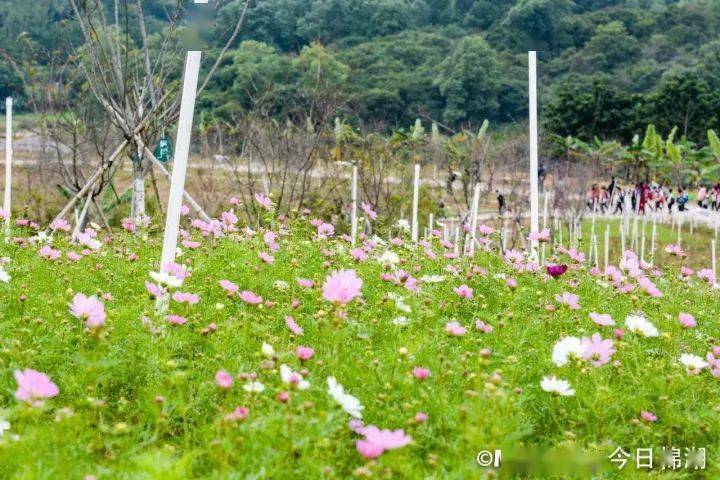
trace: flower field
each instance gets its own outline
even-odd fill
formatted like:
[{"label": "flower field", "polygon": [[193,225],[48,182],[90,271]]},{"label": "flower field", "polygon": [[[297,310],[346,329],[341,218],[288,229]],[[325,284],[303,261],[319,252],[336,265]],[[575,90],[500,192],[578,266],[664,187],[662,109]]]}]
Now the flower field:
[{"label": "flower field", "polygon": [[[551,471],[572,477],[633,478],[644,473],[631,457],[624,469],[608,458],[619,447],[633,454],[637,448],[654,448],[653,472],[667,478],[718,478],[720,355],[717,314],[720,304],[711,271],[684,268],[681,249],[670,246],[666,265],[645,265],[630,251],[603,272],[589,267],[578,252],[556,248],[542,267],[517,250],[498,254],[493,228],[479,226],[481,245],[472,256],[460,256],[438,230],[415,246],[405,232],[388,241],[362,235],[355,248],[329,224],[305,214],[284,221],[273,215],[271,202],[261,199],[268,211],[262,226],[242,226],[231,209],[210,223],[185,217],[177,263],[158,268],[162,236],[159,225],[124,222],[125,230],[109,235],[90,227],[71,243],[65,222],[54,223],[52,239],[24,220],[12,230],[13,242],[1,243],[0,384],[4,432],[0,444],[0,478],[478,478],[527,474],[547,479]],[[501,468],[481,467],[475,457],[483,450],[503,450]],[[681,449],[682,466],[662,469],[661,447]],[[707,448],[706,468],[687,466],[686,449]],[[553,448],[557,456],[533,455]]]}]

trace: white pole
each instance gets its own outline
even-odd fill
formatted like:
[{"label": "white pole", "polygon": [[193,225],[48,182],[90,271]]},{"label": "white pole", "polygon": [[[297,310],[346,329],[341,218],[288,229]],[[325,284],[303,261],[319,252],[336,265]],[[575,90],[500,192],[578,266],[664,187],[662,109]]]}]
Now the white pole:
[{"label": "white pole", "polygon": [[683,217],[678,217],[677,228],[677,244],[679,248],[681,246],[682,234],[682,221]]},{"label": "white pole", "polygon": [[604,264],[605,270],[606,272],[609,264],[609,253],[610,231],[610,226],[609,223],[606,227],[604,239]]},{"label": "white pole", "polygon": [[[539,225],[538,172],[538,137],[537,114],[537,60],[535,51],[528,52],[529,66],[529,126],[530,130],[529,134],[530,162],[530,230],[536,232],[539,230]],[[537,260],[537,241],[531,241],[531,257]]]},{"label": "white pole", "polygon": [[418,209],[419,197],[420,175],[420,164],[416,163],[414,166],[414,181],[413,194],[412,227],[412,241],[417,244],[419,231],[418,230]]},{"label": "white pole", "polygon": [[476,183],[474,191],[471,209],[470,227],[471,227],[470,241],[471,243],[470,248],[470,252],[471,256],[474,253],[476,237],[477,227],[477,218],[479,206],[480,188],[480,183]]},{"label": "white pole", "polygon": [[428,232],[431,232],[434,228],[435,223],[434,218],[434,214],[430,212],[429,217]]},{"label": "white pole", "polygon": [[599,262],[598,245],[597,236],[593,234],[593,241],[594,249],[593,247],[595,266],[597,268],[599,268],[600,263]]},{"label": "white pole", "polygon": [[712,253],[711,251],[712,259],[712,265],[713,275],[716,279],[716,273],[717,275],[716,268],[716,240],[712,240],[711,243]]},{"label": "white pole", "polygon": [[351,233],[352,243],[353,247],[356,244],[358,227],[357,216],[357,189],[358,169],[357,165],[353,165],[352,177],[351,190],[352,206],[351,219]]},{"label": "white pole", "polygon": [[201,59],[201,51],[188,51],[186,58],[181,103],[176,140],[176,151],[174,156],[171,183],[161,259],[161,268],[174,261],[175,257],[180,217],[191,137],[197,85]]},{"label": "white pole", "polygon": [[10,242],[10,222],[12,179],[12,117],[13,99],[10,97],[6,97],[6,131],[5,154],[5,185],[3,207],[6,213],[7,217],[5,221],[5,238],[6,242]]},{"label": "white pole", "polygon": [[657,227],[657,217],[656,215],[653,219],[651,238],[650,258],[652,263],[655,264],[655,257],[654,259],[656,243]]}]

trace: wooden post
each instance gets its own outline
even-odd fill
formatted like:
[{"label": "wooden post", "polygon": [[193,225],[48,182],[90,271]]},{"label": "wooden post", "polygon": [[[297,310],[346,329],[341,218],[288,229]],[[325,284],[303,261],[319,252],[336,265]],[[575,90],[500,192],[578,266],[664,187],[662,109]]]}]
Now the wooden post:
[{"label": "wooden post", "polygon": [[357,165],[353,165],[351,187],[351,198],[352,202],[351,219],[351,237],[353,247],[356,243],[357,239],[358,224],[357,219],[357,189],[358,169]]},{"label": "wooden post", "polygon": [[[539,216],[538,181],[538,147],[537,102],[537,56],[535,51],[528,52],[529,66],[529,123],[530,179],[530,231],[538,232],[539,227],[538,214]],[[537,241],[532,241],[530,247],[531,259],[537,260]]]},{"label": "wooden post", "polygon": [[168,203],[160,268],[174,261],[175,257],[180,217],[191,137],[198,78],[201,60],[201,51],[188,51],[186,58],[181,103],[176,141],[176,151],[174,157],[171,185]]},{"label": "wooden post", "polygon": [[419,234],[418,219],[419,190],[420,184],[420,164],[416,163],[414,166],[414,175],[413,194],[412,217],[412,242],[417,243]]},{"label": "wooden post", "polygon": [[11,208],[12,174],[12,158],[13,154],[12,147],[12,119],[13,99],[10,97],[6,97],[6,131],[5,154],[5,183],[3,207],[7,216],[5,220],[5,241],[10,242]]}]

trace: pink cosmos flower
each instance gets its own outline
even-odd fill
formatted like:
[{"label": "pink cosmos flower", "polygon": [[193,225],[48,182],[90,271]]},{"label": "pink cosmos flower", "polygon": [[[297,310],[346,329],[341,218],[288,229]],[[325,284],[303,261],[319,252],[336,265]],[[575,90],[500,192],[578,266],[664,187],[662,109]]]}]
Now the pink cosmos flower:
[{"label": "pink cosmos flower", "polygon": [[200,247],[201,243],[187,239],[183,239],[181,243],[185,248],[192,249],[196,249]]},{"label": "pink cosmos flower", "polygon": [[215,383],[219,388],[224,390],[228,390],[232,387],[233,383],[233,377],[227,371],[223,370],[218,370],[215,375]]},{"label": "pink cosmos flower", "polygon": [[461,336],[465,334],[467,330],[458,323],[460,322],[453,321],[447,323],[445,327],[446,332],[454,336]]},{"label": "pink cosmos flower", "polygon": [[372,220],[376,220],[377,218],[377,213],[373,210],[371,205],[369,203],[363,202],[361,205],[362,209],[366,216]]},{"label": "pink cosmos flower", "polygon": [[472,299],[473,297],[473,290],[469,287],[464,284],[460,286],[452,289],[455,291],[456,295],[457,293],[461,298]]},{"label": "pink cosmos flower", "polygon": [[251,305],[256,305],[262,303],[263,299],[261,296],[257,295],[253,292],[248,290],[243,290],[240,295],[240,299],[244,302]]},{"label": "pink cosmos flower", "polygon": [[480,224],[478,228],[479,233],[486,236],[492,235],[494,232],[494,228],[490,226],[484,224]]},{"label": "pink cosmos flower", "polygon": [[45,374],[32,369],[26,369],[24,370],[15,370],[13,374],[18,386],[15,395],[16,399],[33,405],[37,405],[41,404],[43,400],[57,396],[59,392],[57,385],[51,381],[49,377]]},{"label": "pink cosmos flower", "polygon": [[716,280],[715,275],[712,269],[703,269],[699,271],[698,271],[697,275],[700,279],[705,281],[711,284],[715,284]]},{"label": "pink cosmos flower", "polygon": [[259,256],[263,262],[270,264],[272,264],[275,262],[275,258],[271,255],[265,252],[261,252],[260,251]]},{"label": "pink cosmos flower", "polygon": [[121,225],[127,232],[131,233],[135,233],[136,231],[136,225],[133,219],[131,218],[125,218],[121,220]]},{"label": "pink cosmos flower", "polygon": [[534,231],[530,233],[528,238],[532,242],[550,242],[550,231],[547,227],[538,232]]},{"label": "pink cosmos flower", "polygon": [[657,421],[658,417],[654,414],[652,412],[646,411],[641,411],[640,416],[643,421],[649,422],[653,422]]},{"label": "pink cosmos flower", "polygon": [[613,341],[610,339],[602,339],[600,333],[596,333],[590,338],[585,337],[581,340],[585,348],[582,358],[590,361],[596,368],[609,362],[612,356],[615,352]]},{"label": "pink cosmos flower", "polygon": [[481,320],[477,320],[475,324],[476,329],[485,333],[490,333],[493,331],[493,327],[487,324]]},{"label": "pink cosmos flower", "polygon": [[45,245],[39,249],[39,255],[44,258],[51,260],[56,260],[61,256],[61,252],[52,248],[50,245]]},{"label": "pink cosmos flower", "polygon": [[317,232],[318,236],[322,238],[327,237],[333,236],[335,231],[335,229],[333,225],[329,223],[323,223],[318,226],[317,227]]},{"label": "pink cosmos flower", "polygon": [[181,325],[186,324],[188,320],[184,317],[177,315],[172,314],[167,316],[167,321],[170,323],[174,325]]},{"label": "pink cosmos flower", "polygon": [[166,273],[178,279],[183,280],[189,277],[190,273],[188,269],[184,266],[174,262],[170,262],[163,266],[162,270]]},{"label": "pink cosmos flower", "polygon": [[506,283],[507,287],[513,290],[517,287],[517,281],[515,278],[509,277],[506,279]]},{"label": "pink cosmos flower", "polygon": [[697,326],[696,320],[695,319],[693,315],[686,313],[680,313],[678,318],[680,323],[682,327],[687,328],[692,328]]},{"label": "pink cosmos flower", "polygon": [[686,256],[686,254],[679,245],[674,244],[670,244],[665,247],[665,251],[671,255],[675,256],[682,257]]},{"label": "pink cosmos flower", "polygon": [[614,330],[614,336],[617,340],[621,340],[623,338],[624,334],[623,330],[619,328]]},{"label": "pink cosmos flower", "polygon": [[579,300],[579,296],[565,291],[562,295],[556,295],[555,300],[565,305],[572,310],[580,309]]},{"label": "pink cosmos flower", "polygon": [[227,421],[238,421],[245,420],[249,413],[249,409],[245,407],[237,407],[230,413],[223,418]]},{"label": "pink cosmos flower", "polygon": [[314,349],[312,348],[299,345],[296,350],[297,358],[303,361],[308,360],[313,357],[314,353]]},{"label": "pink cosmos flower", "polygon": [[184,216],[189,214],[190,212],[190,207],[184,204],[181,206],[180,214]]},{"label": "pink cosmos flower", "polygon": [[54,220],[49,226],[50,229],[54,231],[62,231],[69,232],[71,228],[70,224],[65,220],[65,219],[61,218],[60,219]]},{"label": "pink cosmos flower", "polygon": [[72,302],[70,305],[70,313],[75,317],[85,322],[85,326],[92,329],[100,328],[104,325],[106,316],[103,303],[95,296],[88,297],[81,293],[77,293],[74,297]]},{"label": "pink cosmos flower", "polygon": [[592,321],[599,325],[604,326],[611,326],[616,325],[610,314],[602,314],[591,312],[589,315]]},{"label": "pink cosmos flower", "polygon": [[313,281],[309,279],[297,278],[297,282],[300,287],[307,288],[311,288],[315,285]]},{"label": "pink cosmos flower", "polygon": [[161,288],[161,287],[156,284],[146,281],[145,283],[146,289],[150,295],[154,298],[159,298],[163,296],[164,292]]},{"label": "pink cosmos flower", "polygon": [[412,371],[413,376],[417,379],[419,380],[423,380],[427,379],[430,375],[430,370],[426,368],[420,367],[414,367]]},{"label": "pink cosmos flower", "polygon": [[657,287],[648,277],[641,277],[637,280],[639,285],[650,297],[662,297],[663,295],[661,291]]},{"label": "pink cosmos flower", "polygon": [[357,275],[355,270],[341,270],[332,272],[326,279],[323,288],[323,297],[328,301],[345,305],[361,294],[360,292],[363,282]]},{"label": "pink cosmos flower", "polygon": [[374,444],[364,440],[358,440],[356,443],[356,447],[358,451],[363,458],[369,459],[373,459],[379,457],[384,451],[382,446]]},{"label": "pink cosmos flower", "polygon": [[10,211],[1,207],[0,208],[0,220],[7,220],[9,217],[10,219]]},{"label": "pink cosmos flower", "polygon": [[367,255],[363,249],[361,248],[354,248],[350,253],[351,256],[356,260],[360,262],[362,262],[366,260],[367,259]]},{"label": "pink cosmos flower", "polygon": [[273,204],[269,196],[265,195],[261,193],[255,193],[254,197],[256,201],[263,209],[268,210],[268,211],[272,209],[273,205]]},{"label": "pink cosmos flower", "polygon": [[189,305],[195,305],[200,301],[200,297],[196,294],[183,292],[175,292],[172,296],[173,300],[179,303],[186,303]]},{"label": "pink cosmos flower", "polygon": [[238,199],[238,198],[234,196],[230,198],[229,201],[230,204],[235,206],[239,206],[241,203],[240,199]]},{"label": "pink cosmos flower", "polygon": [[82,259],[82,256],[77,253],[73,251],[71,251],[67,253],[67,258],[72,261],[75,262],[76,262]]},{"label": "pink cosmos flower", "polygon": [[292,331],[295,335],[302,336],[304,332],[303,328],[298,325],[292,316],[286,316],[284,319],[287,327]]},{"label": "pink cosmos flower", "polygon": [[225,290],[227,295],[231,296],[238,292],[239,290],[239,286],[234,283],[228,280],[220,280],[219,283],[221,287]]},{"label": "pink cosmos flower", "polygon": [[370,425],[362,429],[362,433],[365,438],[356,442],[356,446],[360,454],[365,458],[376,458],[385,451],[400,448],[407,445],[413,441],[411,435],[406,435],[402,429],[393,431],[385,429],[381,431],[377,426]]},{"label": "pink cosmos flower", "polygon": [[585,261],[586,257],[584,253],[579,251],[576,249],[569,249],[566,253],[571,259],[577,263],[582,263]]}]

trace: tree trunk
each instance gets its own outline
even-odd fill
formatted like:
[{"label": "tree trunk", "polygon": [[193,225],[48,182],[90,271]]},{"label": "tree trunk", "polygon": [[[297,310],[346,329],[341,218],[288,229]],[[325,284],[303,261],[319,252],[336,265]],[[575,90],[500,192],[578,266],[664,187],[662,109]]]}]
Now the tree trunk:
[{"label": "tree trunk", "polygon": [[137,146],[137,156],[133,162],[133,173],[131,213],[132,220],[138,221],[141,217],[146,215],[145,204],[145,173],[142,160],[143,160],[142,150]]}]

